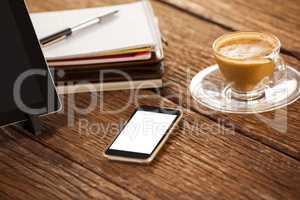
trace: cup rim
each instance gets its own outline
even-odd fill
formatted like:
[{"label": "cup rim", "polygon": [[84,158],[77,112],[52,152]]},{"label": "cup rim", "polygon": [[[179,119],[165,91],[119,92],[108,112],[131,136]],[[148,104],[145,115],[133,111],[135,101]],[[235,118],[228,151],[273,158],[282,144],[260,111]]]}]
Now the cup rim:
[{"label": "cup rim", "polygon": [[213,43],[212,47],[215,55],[228,59],[240,61],[242,60],[246,60],[243,58],[234,58],[225,56],[217,51],[216,48],[218,42],[223,39],[227,37],[236,35],[241,34],[261,34],[266,35],[269,37],[273,38],[276,43],[276,44],[273,50],[269,55],[263,57],[268,58],[275,52],[279,52],[281,47],[281,43],[278,37],[271,33],[264,32],[248,31],[237,31],[235,32],[226,33],[217,38]]}]

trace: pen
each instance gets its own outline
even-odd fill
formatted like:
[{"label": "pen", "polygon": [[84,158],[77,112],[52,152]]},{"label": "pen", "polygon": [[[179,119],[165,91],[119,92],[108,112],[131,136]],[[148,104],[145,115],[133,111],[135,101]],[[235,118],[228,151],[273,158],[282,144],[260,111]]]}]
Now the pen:
[{"label": "pen", "polygon": [[70,36],[75,32],[81,30],[98,23],[101,23],[103,19],[111,16],[119,12],[116,10],[114,11],[113,11],[95,18],[90,19],[73,27],[70,27],[45,37],[41,39],[40,40],[41,45],[45,47],[60,41]]}]

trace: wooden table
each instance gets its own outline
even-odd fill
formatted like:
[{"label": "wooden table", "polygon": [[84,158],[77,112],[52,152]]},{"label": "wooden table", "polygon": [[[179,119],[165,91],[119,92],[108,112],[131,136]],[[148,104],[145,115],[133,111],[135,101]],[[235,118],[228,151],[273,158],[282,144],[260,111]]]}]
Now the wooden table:
[{"label": "wooden table", "polygon": [[[208,110],[193,101],[188,91],[188,86],[192,77],[200,70],[214,63],[211,47],[212,42],[223,33],[235,30],[252,30],[273,32],[283,41],[283,55],[287,63],[300,70],[300,0],[294,0],[254,0],[250,1],[242,0],[161,0],[152,2],[156,14],[159,18],[162,31],[170,45],[165,49],[166,57],[165,61],[166,69],[164,77],[165,86],[161,91],[145,90],[137,92],[138,101],[129,100],[130,91],[120,91],[91,94],[78,94],[74,99],[63,95],[64,107],[63,112],[42,118],[43,125],[48,131],[43,136],[36,138],[24,135],[12,128],[6,128],[1,131],[0,138],[0,199],[172,199],[300,199],[300,101],[276,111],[257,115],[243,115],[225,114]],[[170,138],[155,162],[148,166],[109,162],[101,154],[117,133],[117,126],[123,123],[138,104],[176,106],[184,108],[184,117],[180,125]],[[31,12],[93,7],[129,2],[124,0],[28,0],[28,5]],[[71,119],[66,116],[76,107],[85,108],[93,96],[101,99],[94,110],[86,115],[76,115]],[[81,130],[80,120],[88,120],[89,124],[101,125]],[[128,102],[128,106],[122,112],[115,114],[107,112],[123,108]]]}]

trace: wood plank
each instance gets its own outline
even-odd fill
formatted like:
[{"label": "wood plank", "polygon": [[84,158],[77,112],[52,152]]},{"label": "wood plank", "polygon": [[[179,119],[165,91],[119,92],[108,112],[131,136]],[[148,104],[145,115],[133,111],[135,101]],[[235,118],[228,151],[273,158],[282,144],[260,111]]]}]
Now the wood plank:
[{"label": "wood plank", "polygon": [[118,5],[116,4],[135,2],[135,0],[83,0],[47,0],[43,1],[35,0],[27,0],[27,2],[28,8],[30,12],[41,12],[46,11],[65,10],[72,9],[85,8],[101,6],[105,6]]},{"label": "wood plank", "polygon": [[[165,49],[166,57],[165,62],[166,66],[166,70],[164,78],[165,86],[160,93],[178,104],[203,114],[217,122],[222,122],[230,126],[234,126],[236,130],[247,136],[257,140],[297,159],[300,159],[300,129],[299,125],[300,115],[298,111],[300,105],[299,101],[282,109],[268,113],[252,115],[246,115],[224,114],[207,109],[195,103],[191,97],[188,88],[192,77],[202,69],[215,63],[211,47],[214,40],[219,36],[227,32],[221,27],[213,25],[177,10],[174,10],[170,7],[157,4],[154,4],[156,12],[160,19],[161,28],[169,42],[169,46]],[[287,63],[300,70],[300,62],[295,58],[288,56],[284,56]],[[285,126],[277,126],[279,125],[287,125]]]},{"label": "wood plank", "polygon": [[284,52],[297,58],[300,60],[300,40],[298,31],[300,27],[300,5],[298,0],[288,0],[283,3],[281,0],[267,1],[254,0],[250,1],[238,0],[229,0],[225,1],[219,0],[212,1],[200,0],[161,0],[159,1],[164,2],[186,11],[218,25],[228,30],[259,31],[271,32],[279,37],[283,44],[284,48]]},{"label": "wood plank", "polygon": [[[136,103],[132,100],[127,108],[120,113],[116,114],[104,112],[120,108],[127,104],[129,96],[128,92],[109,92],[98,98],[104,104],[97,105],[95,110],[87,115],[76,115],[74,125],[67,125],[68,121],[67,114],[75,107],[70,100],[63,113],[45,117],[42,122],[49,132],[47,137],[39,138],[35,141],[71,160],[71,165],[78,165],[91,172],[114,184],[124,188],[139,197],[149,199],[172,199],[176,198],[193,199],[293,199],[299,198],[300,176],[299,162],[272,149],[256,141],[239,134],[191,111],[185,109],[185,115],[181,125],[172,136],[168,143],[155,162],[148,166],[141,166],[110,162],[104,159],[101,154],[117,132],[116,127],[126,120],[137,104],[177,106],[171,102],[164,100],[158,96],[153,96],[153,92],[145,91],[138,97],[145,96]],[[212,57],[208,50],[207,42],[225,30],[203,23],[196,24],[193,17],[181,13],[153,1],[156,10],[163,22],[162,26],[169,39],[176,39],[168,49],[167,62],[168,75],[173,75],[170,84],[181,83],[184,67],[191,64],[199,67],[190,70],[196,72],[202,67],[212,62]],[[72,8],[101,5],[111,2],[107,1],[73,1],[65,0],[63,1],[35,1],[42,7],[34,7],[35,11],[40,10]],[[31,139],[9,129],[9,136],[15,138],[17,143],[22,142],[22,148],[29,149],[34,145]],[[77,106],[86,107],[89,102],[89,94],[82,94],[77,96]],[[187,20],[181,28],[188,28],[183,31],[184,35],[178,34],[174,30],[180,31],[174,19],[177,15],[178,21]],[[90,125],[97,124],[86,131],[81,130],[79,126],[82,120],[87,120]],[[195,44],[191,45],[192,53],[180,43],[187,44],[186,40],[194,39]],[[167,92],[171,90],[172,94],[178,94],[186,85],[177,90],[167,85]],[[204,29],[191,29],[196,25],[201,25],[205,28],[209,28],[209,33]],[[6,195],[13,195],[17,191],[4,189]],[[183,66],[171,74],[172,67],[176,67],[181,64]],[[204,35],[200,41],[197,37],[200,32]],[[27,180],[22,179],[19,184],[23,184]],[[167,26],[176,27],[173,31]],[[5,152],[5,155],[10,155],[10,152]],[[44,160],[51,159],[45,156]],[[202,59],[197,59],[200,54]],[[12,174],[13,180],[17,179]],[[169,12],[172,16],[166,16]],[[172,49],[178,46],[178,50]],[[177,52],[183,52],[183,56]],[[169,17],[173,20],[164,19]],[[169,55],[173,52],[178,54]],[[0,185],[1,191],[4,186]],[[64,171],[67,166],[63,166]]]},{"label": "wood plank", "polygon": [[[190,111],[184,109],[184,117],[181,124],[173,134],[167,144],[154,162],[147,166],[110,162],[103,157],[102,153],[106,147],[112,140],[119,128],[133,111],[135,107],[142,104],[151,105],[161,105],[172,107],[177,105],[165,100],[149,91],[141,91],[134,95],[138,100],[130,100],[130,92],[107,92],[102,96],[97,93],[98,105],[87,115],[76,114],[74,118],[68,118],[67,114],[72,112],[75,107],[72,103],[74,97],[65,98],[65,108],[63,113],[48,116],[43,118],[43,126],[48,128],[48,136],[36,139],[35,140],[95,173],[117,185],[123,186],[127,190],[143,199],[172,199],[176,198],[191,199],[266,199],[297,199],[299,195],[300,179],[300,162],[286,156],[253,140],[236,133],[208,119]],[[89,94],[76,95],[76,107],[84,108],[88,107],[90,98]],[[13,136],[17,134],[18,140],[22,140],[25,147],[30,140],[14,132]],[[123,108],[129,102],[128,107],[121,112],[110,113]],[[87,129],[85,122],[89,125]],[[93,99],[96,94],[92,94]]]},{"label": "wood plank", "polygon": [[118,198],[131,199],[140,199],[125,190],[81,166],[46,148],[40,144],[12,130],[8,131],[5,129],[0,131],[0,189],[1,199],[114,199]]}]

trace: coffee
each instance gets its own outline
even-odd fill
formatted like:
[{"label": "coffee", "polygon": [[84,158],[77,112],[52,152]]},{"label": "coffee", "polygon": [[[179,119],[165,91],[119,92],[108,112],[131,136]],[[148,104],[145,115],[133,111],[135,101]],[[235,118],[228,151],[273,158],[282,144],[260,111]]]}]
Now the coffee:
[{"label": "coffee", "polygon": [[276,40],[264,34],[248,32],[243,32],[245,33],[234,34],[219,38],[214,45],[215,57],[220,69],[226,80],[232,84],[231,87],[235,90],[239,92],[246,92],[254,90],[262,84],[263,84],[264,79],[268,77],[273,74],[275,66],[273,60],[267,57],[269,55],[273,52],[277,45]]},{"label": "coffee", "polygon": [[274,47],[270,42],[260,39],[231,39],[233,40],[224,41],[221,45],[218,50],[219,53],[226,57],[227,57],[235,59],[251,59],[256,57],[260,57],[269,55],[273,51]]}]

